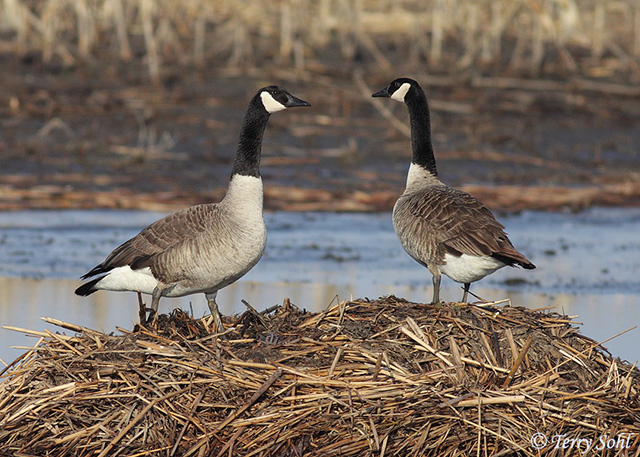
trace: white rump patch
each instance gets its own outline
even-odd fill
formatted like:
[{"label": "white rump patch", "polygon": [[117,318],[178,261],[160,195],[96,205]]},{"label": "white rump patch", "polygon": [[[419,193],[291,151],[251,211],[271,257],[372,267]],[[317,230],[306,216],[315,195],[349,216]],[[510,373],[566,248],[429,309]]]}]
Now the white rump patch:
[{"label": "white rump patch", "polygon": [[391,98],[398,101],[403,102],[405,101],[405,97],[411,86],[409,83],[403,83],[400,87],[399,89],[398,89],[394,92],[393,93],[390,98]]},{"label": "white rump patch", "polygon": [[460,283],[471,283],[479,280],[505,266],[504,263],[490,256],[477,256],[464,254],[459,257],[449,254],[445,254],[444,259],[446,263],[438,267],[442,273],[446,275],[453,280]]},{"label": "white rump patch", "polygon": [[286,106],[274,99],[272,95],[268,92],[264,91],[261,94],[261,98],[263,105],[268,112],[272,113],[286,109]]},{"label": "white rump patch", "polygon": [[151,294],[158,283],[157,279],[153,276],[150,267],[146,267],[138,270],[133,270],[128,266],[118,267],[113,269],[102,279],[95,285],[96,289],[116,291],[140,291],[146,294]]}]

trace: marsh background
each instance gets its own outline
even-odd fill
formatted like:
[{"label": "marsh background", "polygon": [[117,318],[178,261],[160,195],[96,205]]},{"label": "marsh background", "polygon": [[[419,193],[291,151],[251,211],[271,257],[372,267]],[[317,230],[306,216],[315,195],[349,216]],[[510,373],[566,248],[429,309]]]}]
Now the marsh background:
[{"label": "marsh background", "polygon": [[[227,312],[242,312],[241,297],[263,309],[288,295],[305,309],[323,309],[334,295],[374,296],[378,293],[395,293],[417,301],[427,299],[431,279],[399,247],[386,216],[403,187],[410,154],[406,107],[369,97],[397,76],[412,76],[425,87],[432,111],[433,139],[442,180],[474,194],[500,215],[514,242],[541,268],[531,275],[507,269],[486,279],[487,299],[512,298],[513,304],[535,308],[554,306],[582,316],[586,332],[601,340],[640,323],[637,308],[640,295],[638,223],[640,187],[640,4],[633,0],[532,0],[528,1],[220,0],[1,0],[0,5],[0,265],[0,324],[42,328],[39,316],[48,315],[111,331],[118,325],[129,328],[135,318],[135,302],[129,294],[100,293],[78,302],[72,294],[77,279],[122,241],[164,213],[196,203],[218,201],[224,194],[243,112],[251,95],[261,86],[278,82],[314,106],[272,117],[264,142],[262,168],[271,236],[265,259],[230,292]],[[637,359],[638,330],[607,344],[623,357]],[[0,358],[15,358],[9,344],[27,344],[18,335],[0,329]],[[205,305],[197,295],[177,304],[184,307]],[[457,299],[458,289],[449,282],[448,299]],[[315,231],[311,222],[331,219]],[[291,242],[292,232],[301,234],[300,243]]]}]

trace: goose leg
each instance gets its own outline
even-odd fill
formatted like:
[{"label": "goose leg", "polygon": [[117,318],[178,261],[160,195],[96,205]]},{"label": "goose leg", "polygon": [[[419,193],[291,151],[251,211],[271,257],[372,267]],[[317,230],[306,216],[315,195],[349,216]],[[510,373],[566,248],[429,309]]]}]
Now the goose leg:
[{"label": "goose leg", "polygon": [[221,333],[225,331],[218,308],[218,306],[215,300],[217,292],[210,294],[205,294],[208,301],[208,305],[214,320],[215,331],[218,333]]},{"label": "goose leg", "polygon": [[441,275],[439,274],[434,274],[433,277],[433,288],[434,288],[433,292],[433,296],[432,303],[439,303],[439,291],[441,279]]},{"label": "goose leg", "polygon": [[462,303],[466,303],[470,286],[470,283],[464,283],[464,291],[462,299]]},{"label": "goose leg", "polygon": [[159,300],[161,296],[161,290],[157,287],[155,287],[152,293],[151,314],[150,312],[149,318],[153,317],[151,325],[156,328],[157,323],[159,303]]},{"label": "goose leg", "polygon": [[139,317],[140,325],[144,325],[146,321],[146,306],[144,302],[143,301],[142,296],[140,291],[137,291],[138,302],[139,308]]}]

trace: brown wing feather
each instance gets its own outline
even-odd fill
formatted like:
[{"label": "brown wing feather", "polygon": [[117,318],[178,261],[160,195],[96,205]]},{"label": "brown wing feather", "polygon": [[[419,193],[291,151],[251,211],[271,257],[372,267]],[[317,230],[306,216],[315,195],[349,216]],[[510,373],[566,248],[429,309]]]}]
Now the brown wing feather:
[{"label": "brown wing feather", "polygon": [[533,266],[524,256],[515,249],[504,231],[504,226],[497,220],[486,206],[474,197],[462,191],[445,186],[437,186],[420,193],[410,203],[410,213],[424,221],[431,233],[436,234],[438,244],[443,247],[445,251],[457,255],[464,254],[478,256],[484,255],[493,256],[510,265],[515,264],[520,264],[525,267]]},{"label": "brown wing feather", "polygon": [[217,205],[212,204],[208,205],[197,205],[171,214],[151,224],[134,237],[128,240],[112,251],[103,262],[85,275],[83,279],[123,266],[128,265],[135,269],[143,268],[152,264],[154,257],[163,253],[170,249],[195,238],[206,229],[211,219],[211,211],[217,211]]}]

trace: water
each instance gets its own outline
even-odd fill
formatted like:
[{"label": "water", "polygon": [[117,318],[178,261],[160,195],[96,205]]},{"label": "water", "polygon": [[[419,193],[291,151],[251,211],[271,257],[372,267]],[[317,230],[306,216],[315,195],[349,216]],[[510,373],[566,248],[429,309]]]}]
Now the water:
[{"label": "water", "polygon": [[[576,215],[555,213],[527,212],[515,216],[501,217],[515,245],[539,267],[533,271],[505,268],[473,285],[471,291],[484,298],[494,300],[509,298],[514,306],[537,308],[556,306],[557,311],[579,316],[576,320],[584,323],[582,331],[599,342],[640,323],[640,211],[633,209],[593,209]],[[258,309],[264,309],[287,298],[300,307],[315,311],[323,309],[335,298],[377,297],[391,294],[422,302],[431,299],[431,278],[428,271],[409,258],[399,246],[388,214],[274,213],[265,215],[269,233],[267,249],[260,263],[236,284],[220,291],[218,301],[223,314],[243,312],[242,298]],[[137,319],[137,299],[134,293],[97,292],[89,297],[76,297],[72,291],[81,283],[77,278],[103,259],[112,249],[164,214],[138,211],[26,211],[0,214],[0,324],[39,330],[60,330],[41,321],[42,316],[52,317],[108,332],[115,331],[116,326],[131,329]],[[605,344],[614,355],[632,361],[640,359],[639,330],[634,330]],[[34,339],[6,330],[0,330],[0,357],[8,362],[24,351],[9,346],[33,346]],[[191,309],[196,317],[208,312],[204,294],[176,299],[161,299],[161,313],[176,307]],[[441,297],[447,300],[460,300],[462,293],[460,286],[444,277]]]}]

